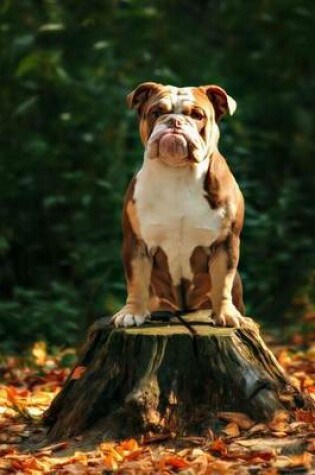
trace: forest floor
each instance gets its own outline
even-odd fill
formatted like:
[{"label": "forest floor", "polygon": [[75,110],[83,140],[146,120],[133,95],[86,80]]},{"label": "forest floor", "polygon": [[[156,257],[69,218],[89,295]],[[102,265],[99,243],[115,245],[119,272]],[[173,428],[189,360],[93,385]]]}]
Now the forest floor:
[{"label": "forest floor", "polygon": [[[79,436],[71,441],[63,441],[53,444],[44,444],[46,429],[41,423],[41,416],[60,389],[75,361],[75,350],[48,352],[44,342],[37,342],[26,356],[2,356],[0,360],[0,474],[65,474],[136,474],[227,475],[231,474],[248,475],[315,474],[315,413],[301,409],[296,411],[294,418],[284,411],[277,412],[273,419],[264,424],[256,423],[243,413],[221,413],[224,423],[222,431],[215,434],[210,431],[207,437],[186,437],[178,438],[173,434],[164,434],[160,436],[148,436],[142,440],[129,439],[119,443],[103,442],[93,447],[87,447]],[[290,376],[293,383],[315,400],[315,344],[306,344],[298,339],[291,345],[280,345],[269,336],[266,341]]]}]

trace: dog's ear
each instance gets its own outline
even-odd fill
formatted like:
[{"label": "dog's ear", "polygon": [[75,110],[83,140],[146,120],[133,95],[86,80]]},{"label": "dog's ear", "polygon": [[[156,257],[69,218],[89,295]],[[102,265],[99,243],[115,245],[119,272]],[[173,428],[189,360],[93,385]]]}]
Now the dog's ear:
[{"label": "dog's ear", "polygon": [[232,97],[228,95],[224,89],[218,86],[214,85],[209,85],[205,86],[201,86],[201,88],[206,95],[207,95],[213,106],[215,111],[215,116],[216,122],[224,115],[228,112],[231,115],[233,115],[237,107],[237,103]]},{"label": "dog's ear", "polygon": [[158,92],[161,88],[161,84],[153,82],[146,82],[141,84],[127,96],[127,103],[129,108],[136,109],[140,113],[141,109],[144,104],[154,92]]}]

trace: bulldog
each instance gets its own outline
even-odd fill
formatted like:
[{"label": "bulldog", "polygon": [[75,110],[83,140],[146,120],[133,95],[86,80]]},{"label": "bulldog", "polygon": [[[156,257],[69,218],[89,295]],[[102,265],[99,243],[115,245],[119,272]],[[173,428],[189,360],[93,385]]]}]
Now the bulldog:
[{"label": "bulldog", "polygon": [[154,311],[177,311],[211,310],[213,323],[220,326],[239,327],[243,321],[244,309],[242,285],[237,269],[239,259],[240,237],[244,216],[244,202],[242,194],[225,160],[218,150],[219,131],[218,122],[225,113],[233,114],[237,104],[221,87],[214,85],[180,88],[146,81],[127,96],[128,106],[138,112],[140,136],[144,146],[144,159],[141,169],[131,182],[126,194],[123,212],[123,260],[127,284],[127,304],[111,318],[114,325],[126,327],[143,324]]}]

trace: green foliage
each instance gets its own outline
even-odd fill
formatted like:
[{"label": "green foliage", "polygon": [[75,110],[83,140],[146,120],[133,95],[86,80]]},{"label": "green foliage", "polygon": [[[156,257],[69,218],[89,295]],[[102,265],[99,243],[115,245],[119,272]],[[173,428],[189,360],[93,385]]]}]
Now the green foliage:
[{"label": "green foliage", "polygon": [[120,215],[124,189],[139,165],[142,154],[134,115],[126,110],[125,95],[141,81],[152,80],[180,85],[218,83],[237,99],[239,106],[235,118],[221,123],[221,146],[245,194],[247,205],[246,223],[242,243],[241,269],[244,279],[249,313],[258,317],[278,319],[287,311],[293,297],[304,284],[314,266],[312,235],[314,227],[314,114],[315,84],[313,3],[305,0],[298,5],[292,0],[248,2],[174,1],[114,0],[83,2],[52,0],[15,2],[7,0],[0,6],[1,128],[0,194],[2,205],[0,212],[0,293],[1,334],[9,345],[18,347],[39,338],[45,338],[55,343],[68,344],[78,339],[87,322],[100,315],[113,312],[124,299],[124,283],[120,254]]}]

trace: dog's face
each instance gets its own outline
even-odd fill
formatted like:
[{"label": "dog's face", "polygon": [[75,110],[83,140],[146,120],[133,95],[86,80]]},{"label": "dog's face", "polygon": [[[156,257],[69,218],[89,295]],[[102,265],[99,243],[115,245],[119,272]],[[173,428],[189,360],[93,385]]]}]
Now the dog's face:
[{"label": "dog's face", "polygon": [[180,167],[202,162],[215,148],[219,138],[218,120],[228,111],[232,116],[236,108],[236,103],[222,88],[213,85],[205,86],[180,88],[149,82],[139,85],[133,92],[129,94],[127,99],[129,107],[137,109],[140,121],[140,135],[146,150],[146,156],[150,159],[159,159],[167,165],[174,167]]}]

